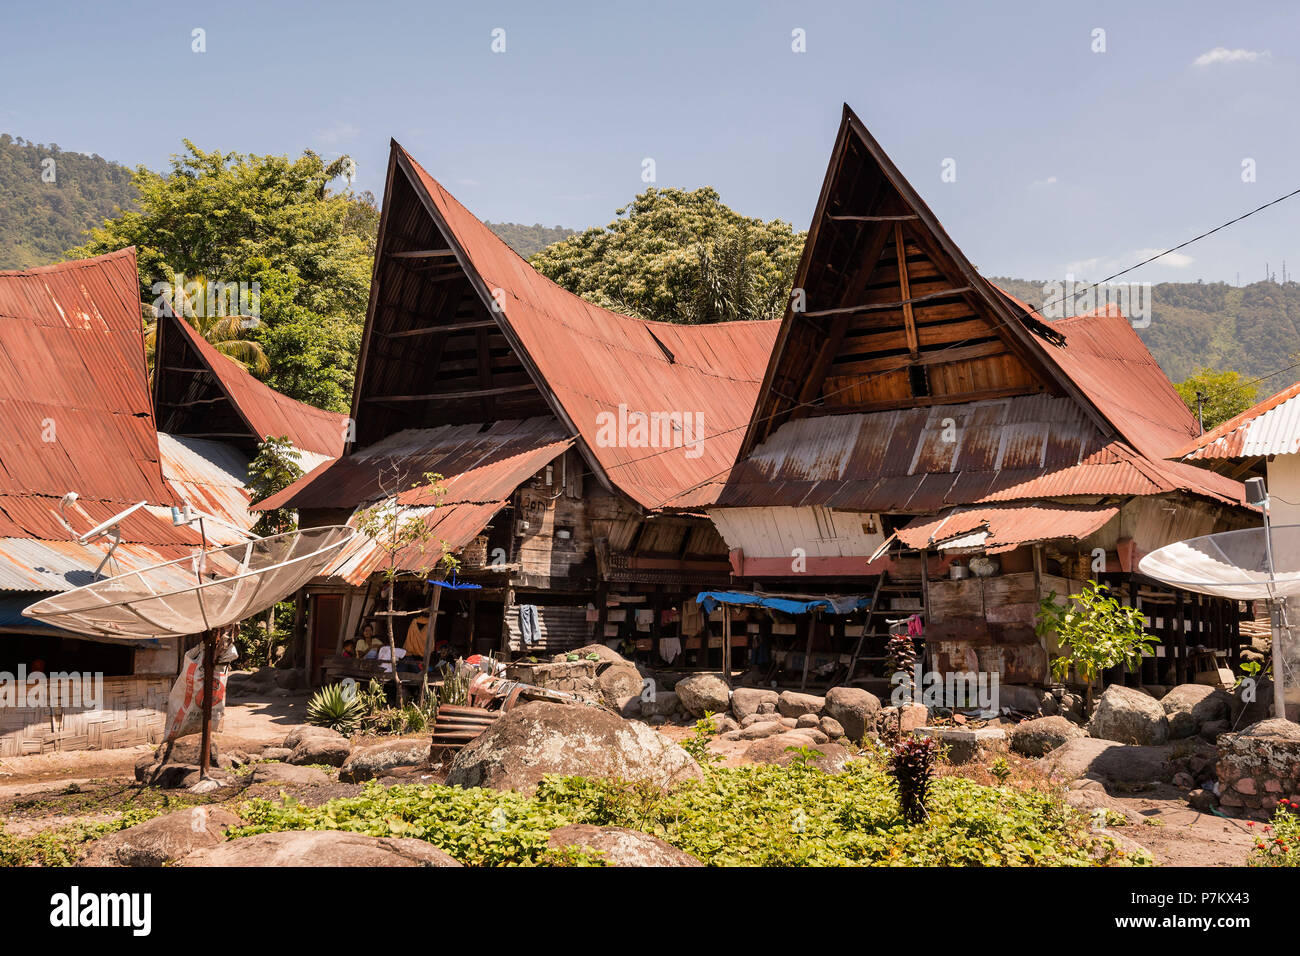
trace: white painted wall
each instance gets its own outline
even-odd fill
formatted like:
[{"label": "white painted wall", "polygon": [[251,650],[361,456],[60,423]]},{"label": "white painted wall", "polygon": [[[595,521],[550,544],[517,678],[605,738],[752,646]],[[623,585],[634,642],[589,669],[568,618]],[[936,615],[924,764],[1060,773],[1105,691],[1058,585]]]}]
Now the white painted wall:
[{"label": "white painted wall", "polygon": [[1300,454],[1275,455],[1267,464],[1267,484],[1271,499],[1270,505],[1271,519],[1274,526],[1287,525],[1300,525]]},{"label": "white painted wall", "polygon": [[[741,548],[746,557],[763,558],[790,557],[796,547],[809,557],[868,557],[884,542],[879,515],[822,508],[777,507],[773,508],[728,508],[710,509],[709,516],[730,549]],[[874,533],[869,533],[866,528],[875,528]]]}]

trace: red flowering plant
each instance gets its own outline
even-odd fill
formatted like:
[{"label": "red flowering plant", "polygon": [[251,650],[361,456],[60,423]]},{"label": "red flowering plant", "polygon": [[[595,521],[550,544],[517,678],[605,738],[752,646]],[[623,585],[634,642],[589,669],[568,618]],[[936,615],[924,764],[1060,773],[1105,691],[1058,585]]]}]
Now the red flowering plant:
[{"label": "red flowering plant", "polygon": [[1274,867],[1287,866],[1300,866],[1300,800],[1282,799],[1276,806],[1270,826],[1261,827],[1262,832],[1255,832],[1256,841],[1248,859],[1249,865]]}]

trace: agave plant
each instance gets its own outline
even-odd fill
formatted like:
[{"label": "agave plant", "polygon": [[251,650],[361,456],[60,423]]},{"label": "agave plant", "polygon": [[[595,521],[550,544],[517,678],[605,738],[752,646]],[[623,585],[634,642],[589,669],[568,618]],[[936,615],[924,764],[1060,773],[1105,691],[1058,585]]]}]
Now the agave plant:
[{"label": "agave plant", "polygon": [[344,735],[350,734],[363,713],[363,706],[356,693],[340,684],[333,684],[322,688],[309,700],[307,707],[307,720],[310,724],[330,729]]}]

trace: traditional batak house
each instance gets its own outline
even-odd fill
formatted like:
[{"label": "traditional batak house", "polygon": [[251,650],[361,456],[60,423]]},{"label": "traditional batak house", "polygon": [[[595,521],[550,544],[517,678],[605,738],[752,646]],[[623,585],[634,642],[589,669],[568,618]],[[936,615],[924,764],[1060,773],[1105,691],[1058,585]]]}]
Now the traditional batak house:
[{"label": "traditional batak house", "polygon": [[[296,507],[304,526],[357,520],[358,509],[394,500],[460,559],[455,588],[429,589],[421,573],[437,555],[416,546],[398,556],[398,632],[409,647],[546,656],[599,639],[620,640],[644,659],[707,658],[708,646],[684,647],[683,603],[704,588],[727,585],[727,547],[701,514],[665,514],[659,509],[674,494],[732,465],[776,331],[777,322],[684,326],[639,320],[594,306],[539,275],[394,143],[392,147],[368,311],[353,403],[355,438],[344,458],[315,470],[262,507]],[[313,678],[355,638],[385,634],[382,572],[389,560],[380,543],[362,536],[310,589]],[[420,487],[429,473],[443,476],[438,499]],[[426,629],[431,610],[437,622],[432,639]]]},{"label": "traditional batak house", "polygon": [[721,603],[762,604],[751,595],[835,596],[835,603],[774,638],[765,679],[831,683],[884,677],[884,648],[890,621],[923,633],[928,665],[936,671],[996,672],[1004,684],[1043,685],[1055,641],[1035,635],[1035,611],[1042,595],[1075,593],[1088,578],[1107,582],[1125,603],[1139,602],[1164,643],[1131,682],[1182,683],[1198,647],[1223,657],[1236,654],[1237,605],[1164,588],[1135,574],[1140,556],[1166,543],[1248,523],[1239,482],[1166,459],[1197,435],[1197,423],[1125,318],[1112,310],[1051,322],[981,277],[853,112],[846,107],[792,295],[735,468],[674,500],[674,506],[708,512],[729,548],[738,594]]}]

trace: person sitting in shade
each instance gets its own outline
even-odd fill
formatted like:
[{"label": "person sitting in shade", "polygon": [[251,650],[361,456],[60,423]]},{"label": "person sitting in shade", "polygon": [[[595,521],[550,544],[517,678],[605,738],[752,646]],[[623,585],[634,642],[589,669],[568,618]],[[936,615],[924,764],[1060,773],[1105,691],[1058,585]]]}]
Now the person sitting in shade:
[{"label": "person sitting in shade", "polygon": [[379,661],[381,670],[388,674],[394,670],[391,661],[395,660],[399,662],[407,655],[404,648],[396,648],[395,652],[389,646],[375,637],[371,642],[370,650],[365,654],[365,659]]}]

